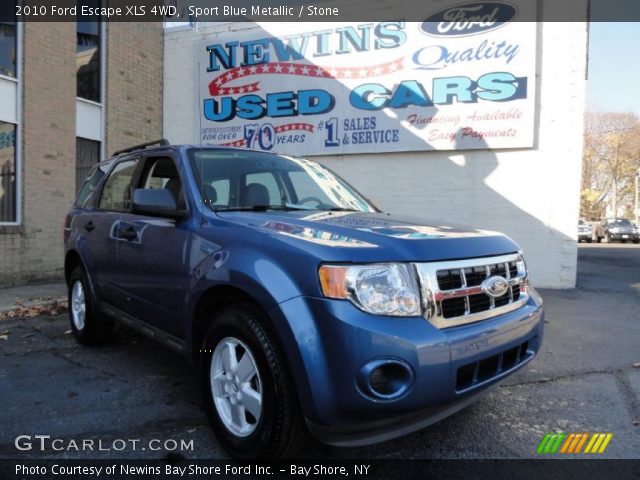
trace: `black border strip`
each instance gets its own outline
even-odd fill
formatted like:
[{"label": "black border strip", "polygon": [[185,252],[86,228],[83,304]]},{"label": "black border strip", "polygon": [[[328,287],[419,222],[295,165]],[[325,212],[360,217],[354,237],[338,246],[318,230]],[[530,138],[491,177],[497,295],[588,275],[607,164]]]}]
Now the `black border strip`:
[{"label": "black border strip", "polygon": [[[191,21],[206,22],[241,22],[245,21],[268,22],[355,22],[404,20],[409,21],[422,21],[453,6],[508,3],[517,7],[518,17],[510,21],[534,21],[557,22],[579,21],[606,22],[631,22],[640,21],[640,2],[633,0],[489,0],[485,1],[443,0],[228,0],[222,2],[217,0],[101,0],[104,6],[111,9],[112,15],[100,17],[103,22],[156,22],[169,21],[189,25]],[[17,16],[12,0],[1,0],[0,5],[0,22],[75,22],[83,5],[93,4],[96,0],[15,0],[22,8],[23,15]],[[256,7],[263,9],[271,9],[272,15],[253,15],[251,10]],[[316,8],[325,8],[328,14],[312,16],[308,14]],[[209,9],[207,14],[196,17],[188,15],[199,9]],[[176,16],[167,18],[161,13],[168,13],[167,7],[175,8]],[[234,9],[224,15],[224,5]],[[56,13],[51,12],[54,4],[57,8]],[[211,9],[218,7],[217,16]]]},{"label": "black border strip", "polygon": [[[0,479],[32,480],[63,479],[73,480],[166,479],[172,480],[225,478],[242,479],[266,478],[276,480],[330,479],[405,480],[423,480],[429,478],[468,479],[555,479],[569,480],[574,479],[601,478],[609,480],[628,480],[640,478],[640,460],[599,460],[595,459],[549,460],[412,460],[323,459],[276,462],[266,462],[258,461],[239,463],[232,460],[70,460],[6,460],[0,460]],[[194,472],[198,467],[212,469],[219,468],[218,473],[210,470],[205,474]],[[140,469],[138,474],[126,474],[130,468]],[[178,469],[183,469],[184,475],[177,474]],[[54,474],[63,470],[65,474]],[[107,469],[114,469],[110,475]],[[356,466],[362,467],[358,472]],[[100,474],[96,475],[98,467]]]}]

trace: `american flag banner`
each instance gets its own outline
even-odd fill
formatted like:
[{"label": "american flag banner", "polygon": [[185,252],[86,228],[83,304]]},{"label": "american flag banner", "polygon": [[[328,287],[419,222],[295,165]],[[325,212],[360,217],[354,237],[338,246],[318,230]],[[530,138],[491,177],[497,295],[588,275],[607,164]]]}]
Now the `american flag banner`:
[{"label": "american flag banner", "polygon": [[249,24],[250,28],[230,31],[222,29],[195,45],[199,80],[197,111],[201,144],[250,148],[299,155],[324,155],[381,152],[532,147],[535,110],[536,23],[515,22],[518,13],[501,7],[502,1],[457,5],[457,10],[436,12],[424,22],[402,22],[311,24],[275,23]]}]

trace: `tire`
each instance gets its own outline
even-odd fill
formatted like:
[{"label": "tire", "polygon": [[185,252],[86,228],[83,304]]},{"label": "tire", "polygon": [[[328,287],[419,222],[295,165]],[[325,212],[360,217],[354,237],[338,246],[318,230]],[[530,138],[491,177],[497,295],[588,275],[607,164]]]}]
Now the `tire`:
[{"label": "tire", "polygon": [[[214,317],[201,352],[202,382],[207,414],[212,428],[223,447],[236,459],[267,458],[286,458],[293,455],[306,444],[308,436],[297,398],[294,382],[284,356],[275,336],[268,327],[264,314],[258,309],[249,304],[237,304],[223,310]],[[230,365],[238,365],[237,369]]]},{"label": "tire", "polygon": [[640,239],[635,239],[634,238],[633,243],[636,244],[640,243]]},{"label": "tire", "polygon": [[85,271],[81,266],[77,266],[72,272],[69,278],[68,291],[69,318],[73,334],[79,343],[86,345],[94,345],[104,343],[110,336],[113,329],[113,321],[97,314],[95,307],[95,303]]},{"label": "tire", "polygon": [[587,238],[586,241],[588,243],[592,243],[592,239],[591,238]]}]

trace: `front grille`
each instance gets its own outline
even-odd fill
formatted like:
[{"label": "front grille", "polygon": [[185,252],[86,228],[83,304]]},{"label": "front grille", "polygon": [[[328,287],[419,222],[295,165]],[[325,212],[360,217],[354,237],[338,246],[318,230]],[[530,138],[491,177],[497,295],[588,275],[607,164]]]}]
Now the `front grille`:
[{"label": "front grille", "polygon": [[500,353],[463,366],[458,368],[456,380],[456,391],[460,392],[487,381],[503,373],[512,369],[530,357],[530,352],[528,351],[529,341]]},{"label": "front grille", "polygon": [[441,289],[446,290],[456,289],[462,287],[462,279],[458,270],[442,270],[437,272],[438,284]]},{"label": "front grille", "polygon": [[[424,263],[416,264],[421,283],[422,293],[427,318],[440,329],[486,319],[510,311],[523,305],[527,298],[526,287],[527,278],[523,259],[518,253],[505,256],[446,262]],[[507,288],[505,293],[497,297],[487,294],[491,291],[484,280],[498,276],[507,281]]]},{"label": "front grille", "polygon": [[479,286],[489,276],[493,276],[498,275],[507,278],[507,266],[508,264],[509,277],[516,277],[518,273],[517,261],[510,261],[512,262],[487,265],[482,265],[474,267],[469,267],[461,269],[450,269],[437,271],[438,286],[440,290],[449,290],[461,288],[466,279],[466,286]]},{"label": "front grille", "polygon": [[[442,300],[442,313],[444,318],[454,318],[465,314],[466,302],[465,297],[455,297]],[[491,309],[491,297],[483,293],[468,296],[469,308],[469,313],[477,313]],[[502,307],[512,302],[511,298],[518,299],[520,290],[519,286],[511,286],[509,291],[502,296],[494,299],[494,303],[495,307]]]}]

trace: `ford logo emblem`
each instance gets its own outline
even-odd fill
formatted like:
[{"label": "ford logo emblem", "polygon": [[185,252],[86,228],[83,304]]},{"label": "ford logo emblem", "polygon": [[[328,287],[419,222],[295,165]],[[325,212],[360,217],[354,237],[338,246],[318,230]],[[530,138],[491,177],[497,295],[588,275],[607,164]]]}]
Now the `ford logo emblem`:
[{"label": "ford logo emblem", "polygon": [[509,287],[509,283],[504,277],[500,276],[493,276],[484,280],[481,286],[483,292],[491,297],[495,298],[500,297],[507,293]]},{"label": "ford logo emblem", "polygon": [[457,5],[443,10],[428,17],[420,26],[421,31],[428,35],[457,37],[483,33],[503,26],[515,18],[518,11],[514,5],[504,2],[493,1],[495,2],[476,2]]}]

